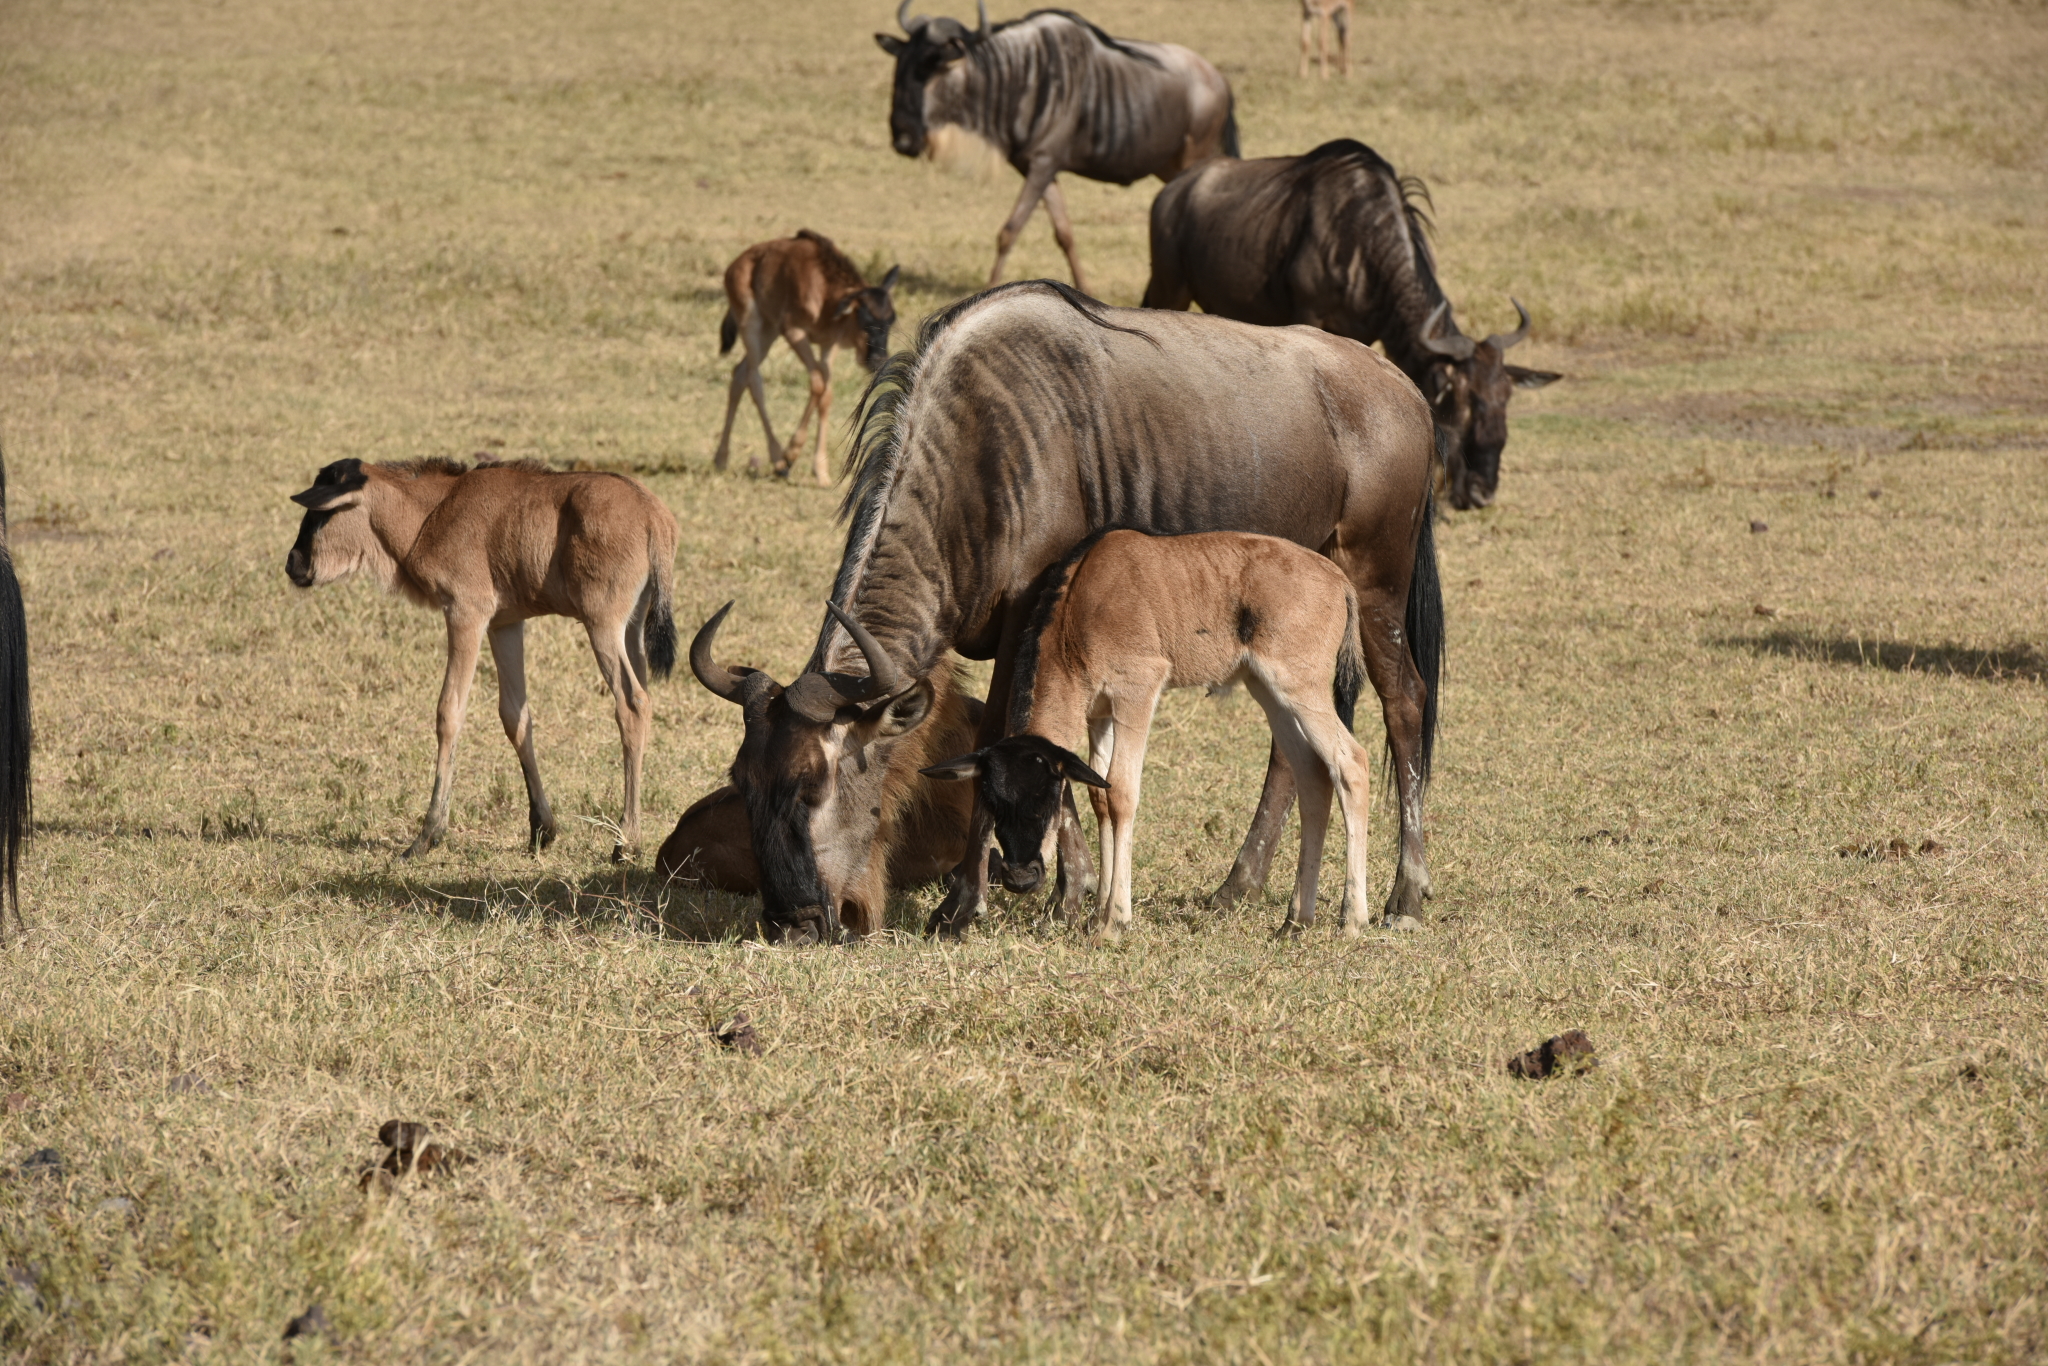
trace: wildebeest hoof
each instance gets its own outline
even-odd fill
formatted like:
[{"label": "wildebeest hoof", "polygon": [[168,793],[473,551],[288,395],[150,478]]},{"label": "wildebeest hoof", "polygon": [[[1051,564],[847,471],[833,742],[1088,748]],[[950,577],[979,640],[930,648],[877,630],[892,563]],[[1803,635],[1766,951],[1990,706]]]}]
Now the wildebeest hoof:
[{"label": "wildebeest hoof", "polygon": [[629,847],[622,843],[615,844],[611,857],[611,862],[616,865],[631,864],[637,856],[637,849]]},{"label": "wildebeest hoof", "polygon": [[536,856],[553,845],[557,835],[557,829],[553,822],[530,822],[529,854]]},{"label": "wildebeest hoof", "polygon": [[440,834],[430,835],[423,833],[401,854],[401,859],[410,860],[430,852],[441,844],[444,836]]},{"label": "wildebeest hoof", "polygon": [[1273,936],[1276,941],[1299,941],[1304,937],[1308,927],[1296,920],[1290,918],[1282,922],[1276,929]]}]

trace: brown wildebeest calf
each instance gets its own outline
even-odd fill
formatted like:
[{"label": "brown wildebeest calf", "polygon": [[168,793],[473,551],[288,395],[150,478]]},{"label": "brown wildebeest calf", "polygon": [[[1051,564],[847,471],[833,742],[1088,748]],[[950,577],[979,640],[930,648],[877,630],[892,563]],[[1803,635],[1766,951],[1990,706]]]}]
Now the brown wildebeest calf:
[{"label": "brown wildebeest calf", "polygon": [[1350,49],[1350,21],[1352,13],[1352,0],[1302,0],[1303,17],[1299,76],[1307,77],[1312,33],[1316,43],[1321,77],[1326,80],[1329,75],[1329,52],[1328,27],[1335,27],[1340,49],[1340,70],[1347,78],[1351,72]]},{"label": "brown wildebeest calf", "polygon": [[448,627],[448,661],[437,713],[438,754],[429,809],[408,858],[434,849],[446,835],[457,741],[482,641],[487,633],[499,677],[501,721],[521,763],[529,798],[530,847],[535,853],[552,843],[558,830],[537,769],[524,672],[523,623],[534,616],[563,615],[582,621],[615,706],[624,752],[624,813],[613,861],[630,860],[639,840],[639,779],[651,718],[650,675],[667,677],[674,665],[673,571],[678,525],[662,503],[634,480],[612,473],[556,473],[526,462],[470,468],[446,459],[375,465],[349,458],[324,467],[310,489],[291,497],[307,510],[285,569],[301,589],[324,585],[366,570],[383,588],[443,612]]},{"label": "brown wildebeest calf", "polygon": [[[721,471],[728,465],[731,434],[742,387],[749,390],[762,420],[773,471],[781,476],[791,469],[806,420],[816,413],[815,475],[820,485],[831,483],[826,449],[830,388],[830,354],[836,346],[851,346],[860,362],[872,372],[888,357],[889,333],[895,318],[891,295],[901,267],[892,267],[879,286],[866,286],[858,270],[830,240],[806,229],[793,236],[748,247],[728,268],[724,281],[729,307],[720,329],[720,355],[728,354],[736,339],[744,343],[744,356],[733,371],[723,432],[713,463]],[[786,447],[778,447],[767,411],[759,366],[778,335],[787,341],[809,373],[809,398]],[[749,458],[749,470],[758,470],[758,458]]]},{"label": "brown wildebeest calf", "polygon": [[[1367,924],[1366,873],[1367,757],[1350,732],[1356,698],[1364,677],[1357,597],[1343,572],[1324,556],[1278,538],[1228,531],[1157,537],[1115,529],[1081,543],[1051,577],[1015,664],[1006,739],[924,772],[934,777],[979,778],[1005,865],[1002,879],[1013,891],[1030,891],[1042,878],[1069,778],[1089,785],[1100,828],[1102,883],[1089,932],[1119,934],[1131,923],[1133,841],[1148,728],[1159,698],[1167,688],[1245,684],[1267,714],[1275,744],[1291,770],[1301,797],[1301,837],[1296,892],[1282,931],[1298,933],[1311,925],[1333,785],[1341,799],[1347,836],[1343,931],[1355,937]],[[1088,765],[1071,752],[1085,734],[1091,747]]]}]

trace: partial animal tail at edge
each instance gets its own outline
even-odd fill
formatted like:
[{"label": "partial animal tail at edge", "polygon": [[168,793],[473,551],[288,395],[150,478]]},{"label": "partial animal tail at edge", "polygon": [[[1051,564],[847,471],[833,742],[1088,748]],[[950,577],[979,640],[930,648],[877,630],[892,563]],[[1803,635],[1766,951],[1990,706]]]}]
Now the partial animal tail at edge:
[{"label": "partial animal tail at edge", "polygon": [[737,340],[738,334],[738,322],[729,310],[720,323],[720,345],[719,354],[722,356],[730,353]]},{"label": "partial animal tail at edge", "polygon": [[1437,516],[1433,490],[1425,500],[1404,622],[1409,650],[1425,688],[1419,758],[1419,779],[1426,785],[1430,778],[1439,714],[1439,696],[1444,650],[1444,613],[1434,537]]},{"label": "partial animal tail at edge", "polygon": [[1241,148],[1238,124],[1235,115],[1235,100],[1233,91],[1222,135],[1222,150],[1224,155],[1238,159],[1241,155]]},{"label": "partial animal tail at edge", "polygon": [[673,671],[677,656],[677,637],[674,620],[673,543],[663,544],[661,537],[649,535],[650,571],[654,592],[644,627],[644,637],[650,669],[655,677],[667,679]]},{"label": "partial animal tail at edge", "polygon": [[22,596],[8,546],[5,509],[5,468],[0,462],[0,884],[0,939],[4,939],[6,907],[12,903],[17,925],[25,927],[20,908],[17,878],[22,848],[31,833],[31,717],[25,615]]},{"label": "partial animal tail at edge", "polygon": [[1333,683],[1333,705],[1347,732],[1353,731],[1357,698],[1366,679],[1363,663],[1358,602],[1354,592],[1346,591],[1347,618],[1345,634],[1337,655]]}]

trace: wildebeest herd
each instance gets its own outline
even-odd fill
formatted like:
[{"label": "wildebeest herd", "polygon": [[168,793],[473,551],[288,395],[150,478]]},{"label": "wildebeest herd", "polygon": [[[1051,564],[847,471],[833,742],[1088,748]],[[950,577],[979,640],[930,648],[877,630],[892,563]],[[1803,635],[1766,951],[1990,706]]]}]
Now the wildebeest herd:
[{"label": "wildebeest herd", "polygon": [[[1054,871],[1057,912],[1111,934],[1130,923],[1132,843],[1147,726],[1165,688],[1244,684],[1265,710],[1274,736],[1265,783],[1240,853],[1212,900],[1224,906],[1262,885],[1289,808],[1302,798],[1301,863],[1284,931],[1308,926],[1333,795],[1347,823],[1342,930],[1371,924],[1365,877],[1366,758],[1350,733],[1354,700],[1368,680],[1379,699],[1400,813],[1400,860],[1379,923],[1413,926],[1431,889],[1422,833],[1444,641],[1432,526],[1439,483],[1454,508],[1483,507],[1496,493],[1509,393],[1558,378],[1504,362],[1530,327],[1476,341],[1459,331],[1434,273],[1424,188],[1358,141],[1334,140],[1301,156],[1239,160],[1234,95],[1217,68],[1184,47],[1112,37],[1073,13],[1045,9],[1003,24],[910,16],[907,0],[879,44],[895,61],[890,140],[903,156],[934,155],[947,140],[988,143],[1025,181],[999,236],[990,289],[933,314],[910,350],[888,356],[896,270],[872,286],[828,238],[810,231],[751,247],[728,268],[721,352],[741,341],[715,464],[724,469],[743,387],[758,407],[775,473],[792,469],[805,422],[816,420],[814,473],[825,481],[831,351],[846,346],[875,374],[856,414],[842,513],[849,533],[812,654],[790,681],[720,662],[716,639],[733,603],[704,622],[687,651],[697,681],[742,712],[730,781],[686,811],[656,858],[662,873],[760,899],[768,939],[831,941],[878,931],[892,889],[945,880],[926,932],[957,937],[981,912],[991,878],[1026,893]],[[305,588],[362,572],[447,617],[449,640],[433,794],[410,857],[445,836],[456,738],[483,639],[499,665],[500,715],[526,777],[533,849],[554,838],[523,688],[522,621],[549,613],[581,620],[616,703],[626,773],[617,860],[634,858],[651,680],[674,662],[674,518],[627,477],[433,461],[379,466],[346,459],[319,471],[287,570]],[[1057,176],[1064,171],[1123,185],[1152,174],[1167,183],[1151,208],[1152,272],[1141,309],[1110,308],[1088,295]],[[997,283],[1018,233],[1042,198],[1076,282]],[[786,446],[773,437],[759,363],[779,335],[806,366],[810,398]],[[1083,838],[1070,782],[1087,786],[1101,830],[1100,876]],[[958,659],[994,660],[987,700],[966,692]]]}]

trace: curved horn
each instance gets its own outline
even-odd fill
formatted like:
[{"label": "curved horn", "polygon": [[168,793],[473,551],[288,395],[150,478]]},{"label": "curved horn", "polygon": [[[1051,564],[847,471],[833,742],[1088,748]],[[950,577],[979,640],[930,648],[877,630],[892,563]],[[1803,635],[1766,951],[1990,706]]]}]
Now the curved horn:
[{"label": "curved horn", "polygon": [[725,700],[739,704],[744,702],[738,678],[732,671],[716,662],[712,652],[712,644],[716,634],[734,605],[734,601],[729,601],[702,625],[692,642],[689,654],[691,669],[696,678],[708,691]]},{"label": "curved horn", "polygon": [[991,27],[986,5],[986,0],[977,0],[977,5],[979,17],[979,26],[977,37],[984,41],[990,36]]},{"label": "curved horn", "polygon": [[1517,299],[1510,296],[1519,316],[1520,324],[1517,330],[1508,335],[1494,334],[1487,339],[1490,343],[1503,352],[1526,339],[1530,331],[1530,315]]},{"label": "curved horn", "polygon": [[896,21],[901,29],[908,35],[912,32],[911,21],[909,14],[912,0],[902,0],[896,15]]},{"label": "curved horn", "polygon": [[1472,339],[1458,334],[1442,338],[1434,336],[1440,325],[1449,324],[1450,302],[1446,300],[1438,305],[1424,324],[1419,341],[1420,346],[1434,354],[1461,361],[1470,359],[1476,347]]},{"label": "curved horn", "polygon": [[863,626],[836,603],[827,600],[828,612],[848,634],[867,660],[870,672],[866,685],[858,690],[858,695],[835,688],[849,702],[863,701],[884,696],[892,696],[910,686],[911,680]]}]

